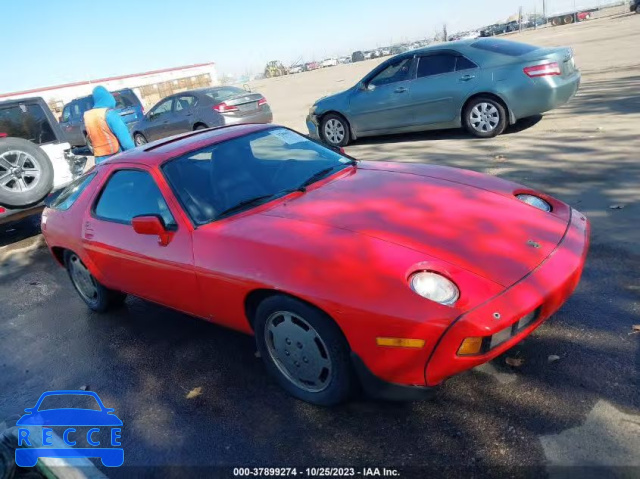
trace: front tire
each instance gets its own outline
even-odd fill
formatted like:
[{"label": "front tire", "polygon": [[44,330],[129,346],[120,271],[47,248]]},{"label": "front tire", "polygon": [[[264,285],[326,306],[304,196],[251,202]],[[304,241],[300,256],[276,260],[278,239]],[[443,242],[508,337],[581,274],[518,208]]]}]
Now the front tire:
[{"label": "front tire", "polygon": [[321,121],[320,129],[320,133],[324,142],[335,147],[343,147],[348,145],[350,141],[350,130],[349,125],[345,118],[337,114],[331,113],[324,116]]},{"label": "front tire", "polygon": [[340,329],[327,315],[307,304],[287,296],[277,295],[265,299],[257,308],[254,326],[257,348],[270,375],[291,395],[306,402],[321,406],[331,406],[341,403],[350,397],[356,384],[350,360],[350,348]]},{"label": "front tire", "polygon": [[507,113],[505,107],[497,101],[489,97],[477,97],[470,101],[463,110],[463,123],[468,132],[479,138],[491,138],[503,133],[507,125]]},{"label": "front tire", "polygon": [[105,287],[95,278],[77,255],[71,251],[65,251],[64,260],[67,271],[74,287],[80,296],[90,309],[96,312],[103,313],[110,309],[121,305],[126,299],[126,294]]}]

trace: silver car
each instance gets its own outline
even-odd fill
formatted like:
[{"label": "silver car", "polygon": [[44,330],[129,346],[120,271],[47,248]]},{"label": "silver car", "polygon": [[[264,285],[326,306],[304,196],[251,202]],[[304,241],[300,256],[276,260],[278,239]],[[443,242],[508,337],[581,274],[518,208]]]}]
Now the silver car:
[{"label": "silver car", "polygon": [[141,145],[151,141],[177,134],[194,130],[245,123],[270,123],[274,118],[266,99],[259,93],[254,93],[232,86],[222,86],[181,92],[165,98],[152,107],[142,120],[130,128],[136,145]]},{"label": "silver car", "polygon": [[464,127],[473,135],[484,138],[496,136],[520,119],[536,115],[555,108],[569,101],[577,93],[581,77],[570,48],[545,48],[493,38],[479,39],[447,43],[402,53],[382,63],[353,87],[340,93],[318,100],[311,108],[306,122],[310,135],[334,146],[343,146],[360,137],[376,135]]}]

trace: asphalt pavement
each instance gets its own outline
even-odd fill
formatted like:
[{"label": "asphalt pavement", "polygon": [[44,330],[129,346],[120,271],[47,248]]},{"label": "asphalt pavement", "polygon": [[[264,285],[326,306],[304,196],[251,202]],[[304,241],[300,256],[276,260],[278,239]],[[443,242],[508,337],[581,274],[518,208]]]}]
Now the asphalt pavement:
[{"label": "asphalt pavement", "polygon": [[[52,260],[37,233],[37,222],[0,226],[0,419],[21,413],[46,390],[86,388],[97,392],[123,421],[124,468],[101,470],[111,477],[171,477],[230,474],[232,466],[307,466],[398,467],[404,477],[454,476],[461,477],[549,476],[554,477],[640,477],[640,335],[631,329],[640,322],[640,266],[637,150],[640,143],[631,125],[639,115],[637,65],[615,72],[621,79],[593,76],[572,104],[489,142],[474,140],[457,131],[365,140],[347,150],[356,157],[382,159],[393,151],[401,161],[435,162],[472,168],[537,186],[577,206],[589,216],[593,228],[591,249],[580,285],[563,308],[522,343],[490,363],[445,382],[431,401],[405,403],[378,402],[362,397],[337,408],[317,408],[289,397],[267,376],[252,338],[132,297],[118,310],[102,316],[89,312],[71,286],[65,271]],[[595,24],[576,25],[574,31],[599,27]]]}]

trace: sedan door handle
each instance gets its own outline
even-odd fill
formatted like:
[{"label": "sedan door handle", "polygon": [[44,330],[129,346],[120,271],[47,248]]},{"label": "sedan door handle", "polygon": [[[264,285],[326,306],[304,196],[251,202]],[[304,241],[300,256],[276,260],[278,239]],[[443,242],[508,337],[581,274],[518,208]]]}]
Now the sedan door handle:
[{"label": "sedan door handle", "polygon": [[394,90],[395,93],[403,93],[407,91],[408,90],[404,87],[399,87]]},{"label": "sedan door handle", "polygon": [[475,78],[475,76],[474,75],[470,75],[466,74],[468,75],[462,75],[464,76],[460,77],[460,81],[469,81]]}]

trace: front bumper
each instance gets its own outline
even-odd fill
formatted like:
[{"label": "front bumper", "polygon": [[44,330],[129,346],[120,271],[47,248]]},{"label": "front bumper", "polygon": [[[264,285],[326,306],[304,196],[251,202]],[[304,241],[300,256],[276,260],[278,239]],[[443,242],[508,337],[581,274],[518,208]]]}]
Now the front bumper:
[{"label": "front bumper", "polygon": [[308,115],[306,119],[306,125],[308,129],[310,137],[315,139],[320,140],[319,129],[318,121],[316,117],[312,115]]},{"label": "front bumper", "polygon": [[[425,382],[427,386],[434,386],[451,376],[484,363],[498,356],[515,345],[528,335],[560,308],[576,288],[581,276],[589,245],[589,225],[584,215],[572,208],[570,221],[564,237],[552,253],[534,270],[521,280],[496,297],[459,317],[449,326],[436,345],[425,367]],[[514,325],[522,318],[536,310],[535,319],[526,326],[517,330],[509,339],[487,352],[472,356],[459,356],[457,352],[466,337],[489,337]]]},{"label": "front bumper", "polygon": [[406,385],[389,382],[378,377],[373,373],[369,369],[358,355],[352,352],[351,354],[352,364],[357,374],[361,384],[366,394],[374,398],[392,401],[406,401],[428,399],[434,395],[436,388],[412,385]]}]

